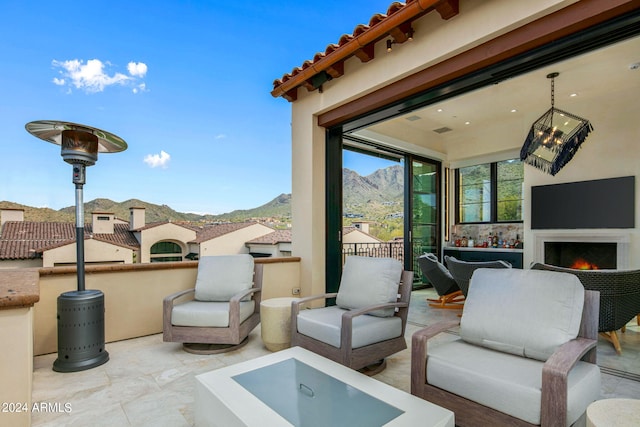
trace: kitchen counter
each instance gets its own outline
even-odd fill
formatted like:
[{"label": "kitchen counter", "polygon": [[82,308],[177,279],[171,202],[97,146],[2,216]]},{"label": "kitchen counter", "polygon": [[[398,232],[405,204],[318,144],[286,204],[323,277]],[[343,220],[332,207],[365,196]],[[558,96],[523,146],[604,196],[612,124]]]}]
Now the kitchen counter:
[{"label": "kitchen counter", "polygon": [[444,248],[444,255],[452,256],[462,261],[473,262],[483,262],[499,260],[505,261],[511,264],[513,268],[523,268],[523,249],[502,248],[462,247],[448,246]]},{"label": "kitchen counter", "polygon": [[523,249],[509,248],[475,247],[466,247],[446,246],[444,250],[450,249],[454,250],[467,251],[479,251],[500,252],[523,253]]}]

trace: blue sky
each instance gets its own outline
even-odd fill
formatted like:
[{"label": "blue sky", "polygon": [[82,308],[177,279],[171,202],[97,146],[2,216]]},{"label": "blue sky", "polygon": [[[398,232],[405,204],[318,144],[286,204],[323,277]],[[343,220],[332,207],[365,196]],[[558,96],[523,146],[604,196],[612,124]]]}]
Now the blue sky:
[{"label": "blue sky", "polygon": [[0,199],[31,206],[58,209],[75,204],[75,193],[71,178],[71,167],[62,160],[59,147],[35,138],[24,129],[26,123],[36,120],[63,120],[97,127],[122,137],[130,145],[125,152],[99,155],[98,163],[88,168],[83,200],[106,198],[119,202],[134,198],[169,206],[181,212],[220,213],[256,207],[291,189],[290,102],[270,96],[273,80],[282,76],[362,23],[367,23],[374,13],[386,13],[390,0],[328,0],[320,3],[283,0],[276,3],[252,1],[40,1],[0,0],[0,48],[2,65],[0,73],[0,126],[3,132],[0,142]]}]

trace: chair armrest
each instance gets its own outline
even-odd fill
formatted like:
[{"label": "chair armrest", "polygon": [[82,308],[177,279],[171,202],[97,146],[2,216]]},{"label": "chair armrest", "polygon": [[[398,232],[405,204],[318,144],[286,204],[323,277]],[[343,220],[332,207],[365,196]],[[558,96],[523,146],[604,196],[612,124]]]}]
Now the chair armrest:
[{"label": "chair armrest", "polygon": [[324,294],[314,295],[297,299],[292,301],[291,305],[292,321],[296,317],[300,310],[300,306],[310,301],[321,299],[325,299],[334,298],[337,296],[337,293],[326,293]]},{"label": "chair armrest", "polygon": [[162,313],[163,317],[163,333],[165,334],[165,338],[171,334],[171,326],[172,328],[171,320],[172,310],[174,306],[176,300],[181,297],[191,294],[195,294],[195,287],[190,289],[184,290],[171,294],[167,296],[163,299],[163,309]]},{"label": "chair armrest", "polygon": [[239,302],[244,298],[255,293],[261,292],[261,288],[254,287],[240,292],[232,296],[232,298],[228,301],[231,303],[235,301]]},{"label": "chair armrest", "polygon": [[408,307],[408,304],[404,302],[395,302],[389,303],[378,304],[357,309],[353,309],[346,311],[342,315],[343,323],[343,327],[346,318],[351,318],[365,314],[370,312],[388,308],[397,308]]},{"label": "chair armrest", "polygon": [[567,411],[567,378],[570,371],[580,359],[597,345],[597,340],[578,337],[560,346],[556,350],[543,365],[542,374],[542,388],[541,393],[542,405],[541,420],[542,426],[553,420],[565,420]]},{"label": "chair armrest", "polygon": [[392,303],[387,303],[372,305],[358,309],[346,310],[341,317],[341,347],[351,349],[352,347],[353,318],[374,311],[387,308],[406,307],[409,305],[404,302],[394,302]]},{"label": "chair armrest", "polygon": [[[261,292],[261,288],[255,287],[253,288],[247,289],[240,292],[231,297],[229,301],[229,313],[230,319],[240,319],[240,301],[250,295],[256,294]],[[255,312],[259,312],[259,301],[256,301],[256,306],[254,309]]]},{"label": "chair armrest", "polygon": [[163,305],[168,305],[173,306],[175,300],[183,296],[187,295],[191,293],[195,294],[195,288],[185,290],[176,292],[167,296],[163,299]]},{"label": "chair armrest", "polygon": [[297,306],[307,302],[319,299],[324,299],[335,298],[337,295],[337,293],[324,293],[326,294],[322,294],[305,297],[297,299],[292,302],[292,309],[294,305]]},{"label": "chair armrest", "polygon": [[427,381],[426,371],[427,357],[428,352],[427,350],[428,340],[442,332],[459,325],[459,320],[450,320],[436,323],[417,331],[412,335],[411,356],[411,393],[418,396],[422,396],[420,392]]}]

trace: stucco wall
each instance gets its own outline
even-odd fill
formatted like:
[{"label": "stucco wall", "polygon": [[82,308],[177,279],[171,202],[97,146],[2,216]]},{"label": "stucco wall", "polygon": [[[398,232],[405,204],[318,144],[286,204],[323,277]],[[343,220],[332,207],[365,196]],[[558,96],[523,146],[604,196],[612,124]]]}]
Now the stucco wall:
[{"label": "stucco wall", "polygon": [[350,243],[381,243],[381,241],[372,236],[362,232],[355,230],[350,232],[343,235],[343,243],[349,244]]},{"label": "stucco wall", "polygon": [[168,223],[142,230],[140,234],[140,263],[150,263],[150,250],[153,245],[160,241],[168,241],[176,243],[180,245],[182,249],[182,256],[188,255],[186,242],[194,240],[196,236],[196,232],[192,230],[173,223]]},{"label": "stucco wall", "polygon": [[[86,289],[100,289],[105,295],[105,341],[110,342],[153,334],[162,333],[162,301],[166,296],[184,289],[192,288],[195,284],[198,263],[193,261],[171,263],[135,264],[128,266],[87,266]],[[40,300],[33,307],[33,351],[35,355],[57,352],[57,299],[60,294],[75,289],[76,285],[75,267],[57,267],[40,270]],[[293,258],[254,260],[264,265],[262,299],[293,296],[293,290],[300,288],[300,279],[299,259]]]},{"label": "stucco wall", "polygon": [[4,260],[0,261],[0,269],[6,269],[25,268],[42,267],[42,259],[30,259],[28,260]]},{"label": "stucco wall", "polygon": [[2,380],[2,386],[0,386],[0,402],[4,404],[26,404],[27,410],[20,406],[20,411],[14,410],[0,413],[0,425],[29,427],[31,416],[31,396],[33,372],[33,307],[28,307],[0,309],[0,339],[3,349],[0,359],[0,376]]},{"label": "stucco wall", "polygon": [[[133,263],[133,250],[120,246],[110,244],[93,239],[85,239],[84,244],[85,263],[116,263],[129,264]],[[76,260],[76,243],[70,244],[43,252],[42,267],[52,267],[58,264],[75,264]]]},{"label": "stucco wall", "polygon": [[249,253],[249,249],[245,245],[246,242],[273,232],[272,228],[256,223],[208,241],[200,243],[200,257],[211,255],[223,255]]}]

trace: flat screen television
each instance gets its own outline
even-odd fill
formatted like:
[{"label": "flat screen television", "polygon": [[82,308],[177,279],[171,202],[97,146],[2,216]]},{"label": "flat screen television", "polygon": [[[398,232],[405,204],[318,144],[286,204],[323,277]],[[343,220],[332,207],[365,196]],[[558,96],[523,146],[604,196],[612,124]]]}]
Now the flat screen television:
[{"label": "flat screen television", "polygon": [[635,176],[630,176],[623,177],[538,186],[533,186],[531,190],[531,229],[582,229],[605,228],[635,228]]}]

